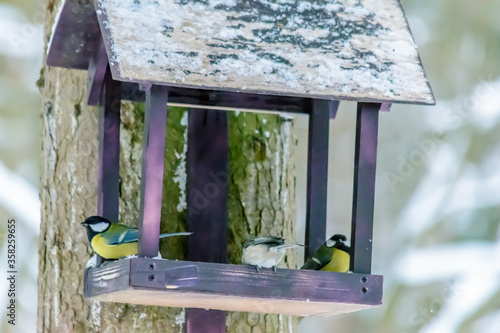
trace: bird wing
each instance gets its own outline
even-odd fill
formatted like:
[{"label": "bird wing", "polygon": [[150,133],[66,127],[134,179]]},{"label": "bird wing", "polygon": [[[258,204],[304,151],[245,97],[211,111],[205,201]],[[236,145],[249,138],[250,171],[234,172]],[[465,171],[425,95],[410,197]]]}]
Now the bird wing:
[{"label": "bird wing", "polygon": [[[112,245],[127,243],[137,242],[139,233],[138,229],[132,228],[125,225],[116,223],[112,223],[109,229],[100,236],[106,239],[107,244]],[[166,233],[159,235],[159,238],[186,235],[191,235],[193,232],[178,232],[176,233]]]},{"label": "bird wing", "polygon": [[125,225],[116,223],[112,223],[109,229],[105,232],[101,234],[101,237],[104,237],[109,245],[113,245],[126,243],[137,242],[138,238],[138,229],[132,228]]},{"label": "bird wing", "polygon": [[323,267],[322,266],[311,258],[309,258],[304,264],[301,268],[301,269],[312,270],[319,270]]},{"label": "bird wing", "polygon": [[333,248],[330,248],[324,245],[323,245],[314,253],[313,257],[309,258],[301,268],[302,269],[309,269],[318,270],[325,266],[326,265],[331,261],[333,252]]},{"label": "bird wing", "polygon": [[285,250],[288,249],[293,248],[304,247],[304,245],[298,244],[282,244],[284,245],[275,246],[271,247],[277,251]]},{"label": "bird wing", "polygon": [[283,245],[285,241],[284,240],[283,238],[271,236],[269,237],[259,237],[245,241],[244,248],[254,245],[265,244],[271,246],[276,246]]}]

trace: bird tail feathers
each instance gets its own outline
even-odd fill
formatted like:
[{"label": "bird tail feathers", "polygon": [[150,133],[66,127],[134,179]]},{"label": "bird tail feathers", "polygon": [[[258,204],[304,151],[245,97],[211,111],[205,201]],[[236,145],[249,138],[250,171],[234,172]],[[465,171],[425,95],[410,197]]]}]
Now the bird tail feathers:
[{"label": "bird tail feathers", "polygon": [[314,261],[313,262],[312,258],[311,258],[307,260],[301,268],[302,269],[315,270],[319,270],[321,267],[321,265]]},{"label": "bird tail feathers", "polygon": [[304,247],[304,245],[298,244],[285,244],[274,247],[277,250],[282,250],[289,249],[293,248]]},{"label": "bird tail feathers", "polygon": [[187,236],[192,234],[192,232],[178,232],[176,233],[166,233],[160,234],[159,238],[171,237],[174,236],[183,236],[181,235]]}]

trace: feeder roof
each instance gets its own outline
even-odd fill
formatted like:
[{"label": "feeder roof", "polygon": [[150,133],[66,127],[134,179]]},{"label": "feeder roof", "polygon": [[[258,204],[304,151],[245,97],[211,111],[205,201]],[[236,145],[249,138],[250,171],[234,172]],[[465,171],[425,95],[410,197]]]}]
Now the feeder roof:
[{"label": "feeder roof", "polygon": [[86,68],[90,51],[99,39],[96,33],[97,20],[106,46],[113,77],[121,81],[145,82],[171,86],[245,92],[273,95],[296,96],[336,100],[346,100],[434,104],[434,98],[403,12],[398,0],[317,0],[307,1],[285,0],[96,0],[95,14],[92,4],[81,0],[66,0],[53,33],[47,61],[49,65],[78,68]]}]

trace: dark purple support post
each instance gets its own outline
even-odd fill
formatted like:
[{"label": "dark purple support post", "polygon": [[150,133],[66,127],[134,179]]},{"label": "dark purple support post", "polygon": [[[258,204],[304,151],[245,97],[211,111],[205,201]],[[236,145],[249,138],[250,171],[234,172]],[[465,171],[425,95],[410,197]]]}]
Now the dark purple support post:
[{"label": "dark purple support post", "polygon": [[191,308],[186,310],[186,333],[196,333],[200,332],[207,333],[226,333],[226,312],[218,310],[210,310]]},{"label": "dark purple support post", "polygon": [[[228,176],[228,120],[226,111],[196,109],[190,109],[188,121],[187,181],[187,200],[189,223],[189,230],[194,233],[188,238],[188,260],[193,261],[223,263],[227,263],[227,220]],[[198,309],[188,309],[186,316],[186,333],[226,333],[226,315],[224,311]]]},{"label": "dark purple support post", "polygon": [[90,57],[88,72],[87,88],[88,100],[87,105],[98,105],[101,97],[102,89],[106,73],[108,70],[108,60],[107,55],[104,44],[101,40],[98,47],[95,51],[91,58]]},{"label": "dark purple support post", "polygon": [[143,257],[156,257],[158,253],[163,183],[164,159],[165,147],[168,92],[167,88],[162,86],[153,85],[146,93],[146,100],[143,145],[143,153],[140,206],[139,223],[138,256]]},{"label": "dark purple support post", "polygon": [[316,250],[324,243],[326,235],[327,192],[328,174],[329,125],[330,115],[337,112],[332,110],[338,108],[338,102],[321,100],[311,100],[309,120],[308,163],[307,186],[306,224],[305,237],[305,259],[311,257]]},{"label": "dark purple support post", "polygon": [[352,248],[350,267],[354,273],[371,274],[373,225],[375,182],[377,150],[378,126],[379,112],[381,108],[381,104],[377,103],[358,103],[357,116],[354,173],[353,206],[352,215],[351,242],[351,250]]},{"label": "dark purple support post", "polygon": [[[120,145],[119,141],[120,127],[120,99],[121,93],[120,82],[112,80],[109,68],[105,74],[104,81],[99,109],[99,135],[98,139],[99,143],[98,154],[98,188],[97,195],[98,199],[97,208],[97,214],[106,218],[114,222],[118,221],[119,191],[119,161]],[[101,257],[98,257],[98,265],[103,261]]]},{"label": "dark purple support post", "polygon": [[330,104],[330,119],[335,119],[336,117],[337,112],[339,107],[340,101],[331,101]]}]

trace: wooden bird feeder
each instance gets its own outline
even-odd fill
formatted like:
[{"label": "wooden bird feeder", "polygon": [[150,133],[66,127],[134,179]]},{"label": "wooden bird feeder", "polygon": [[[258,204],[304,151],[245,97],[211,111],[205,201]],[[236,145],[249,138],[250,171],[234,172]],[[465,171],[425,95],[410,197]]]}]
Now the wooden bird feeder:
[{"label": "wooden bird feeder", "polygon": [[[378,121],[380,111],[388,111],[392,103],[435,104],[403,11],[398,0],[314,0],[308,1],[282,0],[65,0],[59,10],[48,49],[47,65],[88,71],[88,104],[100,106],[98,213],[112,220],[118,219],[118,180],[120,100],[146,102],[140,214],[138,258],[121,260],[87,270],[85,281],[85,297],[93,300],[193,308],[187,312],[187,332],[209,332],[225,327],[225,312],[198,310],[205,309],[308,315],[344,313],[381,305],[383,276],[371,275],[372,241]],[[307,181],[306,256],[310,256],[326,239],[327,178],[329,119],[335,117],[340,100],[358,101],[357,114],[351,244],[351,274],[316,271],[278,269],[276,273],[265,269],[258,273],[250,266],[226,264],[227,222],[227,187],[220,187],[221,194],[212,199],[202,212],[193,212],[192,193],[212,180],[211,175],[227,174],[228,156],[227,110],[286,112],[309,114],[308,176]],[[194,234],[189,237],[189,262],[148,259],[157,255],[162,191],[167,105],[189,106],[187,173],[188,209],[189,225]]]}]

